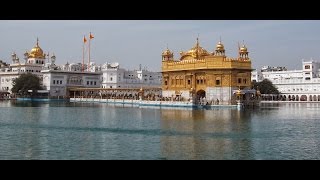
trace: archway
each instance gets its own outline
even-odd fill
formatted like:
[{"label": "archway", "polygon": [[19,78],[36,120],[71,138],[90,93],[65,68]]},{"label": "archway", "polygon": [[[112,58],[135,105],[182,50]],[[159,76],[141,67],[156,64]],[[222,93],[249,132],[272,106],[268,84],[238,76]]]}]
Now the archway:
[{"label": "archway", "polygon": [[312,101],[312,95],[309,96],[309,101]]},{"label": "archway", "polygon": [[301,101],[307,101],[307,96],[305,95],[301,95],[300,100]]},{"label": "archway", "polygon": [[197,97],[200,98],[205,98],[206,96],[206,92],[204,90],[201,90],[197,91]]},{"label": "archway", "polygon": [[317,98],[315,94],[313,97],[313,101],[317,101]]},{"label": "archway", "polygon": [[299,101],[299,97],[300,96],[296,95],[296,101]]}]

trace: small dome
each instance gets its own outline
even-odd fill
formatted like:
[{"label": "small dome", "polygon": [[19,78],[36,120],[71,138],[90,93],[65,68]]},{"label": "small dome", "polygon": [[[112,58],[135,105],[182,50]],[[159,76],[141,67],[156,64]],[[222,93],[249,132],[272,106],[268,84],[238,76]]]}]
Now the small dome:
[{"label": "small dome", "polygon": [[244,45],[240,48],[240,52],[247,52],[247,49],[245,45]]},{"label": "small dome", "polygon": [[174,54],[167,48],[162,54],[162,56],[172,56]]},{"label": "small dome", "polygon": [[224,46],[221,42],[220,40],[216,46],[216,50],[224,50]]}]

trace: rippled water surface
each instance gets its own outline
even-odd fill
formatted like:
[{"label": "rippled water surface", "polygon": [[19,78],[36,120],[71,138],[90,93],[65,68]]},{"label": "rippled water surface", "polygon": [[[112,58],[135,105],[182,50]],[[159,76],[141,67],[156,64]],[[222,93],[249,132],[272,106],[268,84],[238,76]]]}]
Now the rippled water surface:
[{"label": "rippled water surface", "polygon": [[286,104],[274,105],[266,104],[258,108],[250,110],[222,109],[203,110],[146,108],[115,106],[103,104],[52,102],[53,103],[40,103],[0,101],[0,159],[302,159],[320,159],[320,104]]}]

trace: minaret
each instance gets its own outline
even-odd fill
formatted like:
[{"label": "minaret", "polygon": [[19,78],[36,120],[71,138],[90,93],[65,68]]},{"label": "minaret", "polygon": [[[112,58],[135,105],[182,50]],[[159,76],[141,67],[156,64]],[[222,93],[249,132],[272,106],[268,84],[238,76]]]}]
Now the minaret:
[{"label": "minaret", "polygon": [[56,57],[53,52],[53,55],[51,57],[51,65],[55,65],[56,59]]},{"label": "minaret", "polygon": [[216,47],[216,51],[215,49],[216,54],[214,55],[219,56],[225,56],[225,51],[224,46],[221,41],[221,36],[220,39]]},{"label": "minaret", "polygon": [[174,52],[172,52],[168,49],[168,45],[167,48],[162,54],[162,61],[173,61],[173,55],[174,57],[173,53]]},{"label": "minaret", "polygon": [[241,48],[239,49],[239,53],[240,59],[245,60],[249,58],[248,55],[249,53],[246,46],[245,45],[243,41],[243,44]]},{"label": "minaret", "polygon": [[12,52],[12,56],[11,54],[13,64],[19,64],[19,59],[16,54],[15,51],[13,54]]},{"label": "minaret", "polygon": [[30,54],[26,51],[24,54],[25,65],[26,63],[27,65],[29,55]]}]

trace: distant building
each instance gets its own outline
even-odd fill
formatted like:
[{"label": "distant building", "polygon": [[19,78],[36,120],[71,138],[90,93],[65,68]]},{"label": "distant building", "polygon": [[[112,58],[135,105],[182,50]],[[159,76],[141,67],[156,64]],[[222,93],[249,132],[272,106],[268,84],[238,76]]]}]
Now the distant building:
[{"label": "distant building", "polygon": [[276,67],[264,66],[261,68],[261,72],[272,72],[283,71],[287,71],[287,68],[285,67]]},{"label": "distant building", "polygon": [[119,63],[107,63],[102,66],[102,88],[142,88],[140,87],[147,88],[160,88],[161,84],[162,76],[160,72],[155,72],[149,71],[145,69],[140,68],[139,70],[126,70],[120,67]]},{"label": "distant building", "polygon": [[17,78],[22,74],[29,73],[37,75],[40,79],[41,86],[48,92],[50,97],[55,98],[64,97],[68,97],[71,95],[69,89],[80,88],[142,88],[146,87],[151,88],[157,88],[161,87],[161,81],[162,77],[160,72],[152,72],[145,69],[134,70],[130,71],[130,70],[121,69],[119,63],[107,63],[101,66],[97,65],[93,62],[90,62],[90,67],[86,64],[76,63],[67,63],[64,65],[56,65],[56,57],[53,53],[51,57],[42,50],[37,39],[36,45],[28,52],[24,53],[24,60],[22,63],[15,53],[12,54],[12,62],[10,65],[0,60],[0,92],[5,93],[10,93],[13,86],[13,80]]},{"label": "distant building", "polygon": [[308,61],[302,61],[302,70],[291,70],[289,71],[285,68],[281,68],[277,71],[266,70],[266,68],[262,68],[261,70],[256,70],[252,72],[252,80],[258,82],[259,82],[265,79],[268,79],[277,87],[281,94],[280,100],[295,101],[320,101],[320,63],[312,60]]}]

